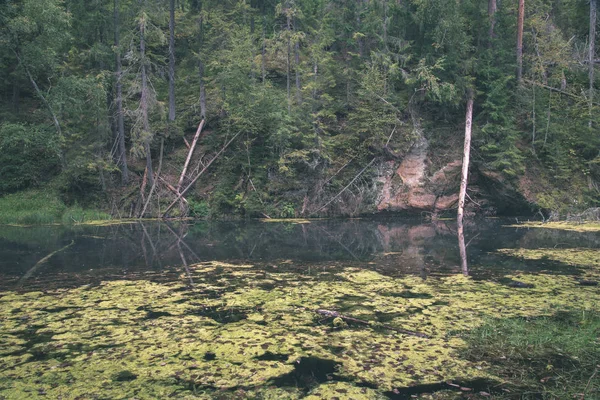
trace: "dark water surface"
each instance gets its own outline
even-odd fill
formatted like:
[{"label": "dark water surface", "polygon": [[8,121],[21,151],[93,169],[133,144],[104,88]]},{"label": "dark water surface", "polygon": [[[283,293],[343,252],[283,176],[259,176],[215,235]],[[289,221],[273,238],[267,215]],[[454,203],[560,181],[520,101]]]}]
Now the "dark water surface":
[{"label": "dark water surface", "polygon": [[[194,224],[180,223],[141,222],[106,226],[55,226],[23,227],[0,226],[0,290],[19,288],[23,290],[68,287],[108,280],[157,274],[168,276],[170,269],[205,261],[243,262],[267,266],[282,262],[296,265],[301,270],[316,265],[335,263],[373,270],[391,276],[414,274],[423,276],[461,272],[455,221],[424,222],[417,219],[357,219],[312,221],[308,223],[269,222],[199,222]],[[600,236],[596,233],[583,233],[552,230],[505,227],[516,220],[488,219],[467,222],[465,230],[470,275],[476,278],[498,278],[516,271],[577,274],[572,267],[548,260],[528,261],[500,255],[494,251],[503,248],[600,248]],[[72,242],[72,246],[52,256],[48,261],[31,271],[38,261]]]}]

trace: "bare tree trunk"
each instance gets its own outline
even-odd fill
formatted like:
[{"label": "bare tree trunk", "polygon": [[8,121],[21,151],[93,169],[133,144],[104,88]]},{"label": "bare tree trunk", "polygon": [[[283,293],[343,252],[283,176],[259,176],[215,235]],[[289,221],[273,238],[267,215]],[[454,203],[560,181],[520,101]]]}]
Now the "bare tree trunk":
[{"label": "bare tree trunk", "polygon": [[183,183],[184,179],[185,178],[190,161],[196,146],[206,120],[203,119],[200,123],[189,150],[188,155],[184,164],[180,178],[177,185],[176,190],[179,192]]},{"label": "bare tree trunk", "polygon": [[266,22],[265,5],[265,1],[261,1],[261,7],[263,19],[262,24],[262,38],[261,61],[261,67],[262,83],[265,84],[266,72]]},{"label": "bare tree trunk", "polygon": [[62,169],[66,168],[66,161],[64,153],[62,144],[63,136],[61,127],[57,117],[52,108],[43,94],[30,72],[27,66],[20,57],[18,53],[14,52],[19,62],[23,67],[36,93],[40,99],[44,104],[48,110],[51,116],[57,132],[59,139],[61,142],[59,153]]},{"label": "bare tree trunk", "polygon": [[118,0],[114,0],[114,40],[116,56],[116,103],[117,113],[116,117],[117,123],[118,149],[119,157],[118,155],[119,164],[121,168],[121,181],[124,186],[129,182],[129,175],[125,143],[124,119],[122,87],[122,66],[119,45],[119,5]]},{"label": "bare tree trunk", "polygon": [[[318,78],[318,63],[316,57],[314,58],[313,73],[313,88],[312,92],[313,108],[313,112],[316,116],[316,111],[318,96],[317,88]],[[313,127],[315,135],[315,143],[316,147],[320,149],[319,130],[318,123],[318,119],[313,122]]]},{"label": "bare tree trunk", "polygon": [[[146,210],[150,202],[156,187],[156,181],[155,179],[152,185],[147,199],[140,214],[139,218],[143,218],[146,212]],[[164,138],[161,138],[161,143],[159,159],[159,163],[157,172],[157,176],[156,178],[158,179],[161,173],[162,167],[163,156],[164,144]],[[160,214],[160,209],[159,212]]]},{"label": "bare tree trunk", "polygon": [[492,40],[495,36],[495,27],[496,21],[497,1],[495,0],[488,0],[488,13],[490,21],[489,35],[490,43],[490,45]]},{"label": "bare tree trunk", "polygon": [[163,213],[162,218],[165,218],[170,210],[176,205],[191,188],[197,181],[208,169],[211,165],[228,147],[237,137],[242,132],[240,131],[233,136],[221,149],[204,167],[192,180],[177,196],[175,200],[171,203]]},{"label": "bare tree trunk", "polygon": [[462,224],[467,186],[470,157],[471,130],[472,126],[473,102],[473,91],[469,89],[467,96],[467,107],[465,121],[465,133],[462,168],[461,180],[458,205],[457,220],[459,224]]},{"label": "bare tree trunk", "polygon": [[144,17],[140,23],[140,55],[142,64],[141,69],[141,77],[142,83],[140,105],[142,116],[143,131],[142,138],[146,155],[146,168],[149,186],[154,186],[154,179],[150,146],[151,138],[148,113],[148,96],[147,67],[147,61],[145,55],[145,28],[146,22]]},{"label": "bare tree trunk", "polygon": [[169,33],[169,117],[168,115],[169,121],[174,121],[176,116],[175,103],[175,38],[174,40],[175,32],[175,0],[170,0],[170,10]]},{"label": "bare tree trunk", "polygon": [[299,44],[298,42],[297,42],[296,42],[294,47],[295,57],[295,73],[296,89],[296,93],[297,103],[300,104],[302,103],[301,87],[300,74],[299,68],[300,68]]},{"label": "bare tree trunk", "polygon": [[[299,42],[300,41],[296,40],[294,46],[295,68],[295,72],[296,94],[296,98],[297,104],[301,104],[302,102],[301,88],[300,75],[300,59]],[[296,31],[296,24],[294,20],[294,31]]]},{"label": "bare tree trunk", "polygon": [[286,63],[287,89],[288,112],[291,112],[291,101],[290,80],[290,68],[291,60],[290,62],[291,54],[291,17],[288,10],[287,21],[287,48]]},{"label": "bare tree trunk", "polygon": [[589,72],[588,70],[589,78],[589,115],[590,113],[589,126],[591,129],[592,125],[592,115],[593,101],[594,79],[594,62],[595,46],[596,24],[597,7],[596,0],[590,0],[590,11],[589,34],[589,46],[588,63]]},{"label": "bare tree trunk", "polygon": [[[362,23],[361,18],[362,0],[357,0],[357,11],[356,18],[357,28],[358,32],[360,32]],[[364,56],[364,43],[361,37],[359,35],[357,38],[359,53],[359,57],[362,59]]]},{"label": "bare tree trunk", "polygon": [[519,0],[518,12],[517,31],[517,76],[517,81],[519,85],[522,83],[522,78],[523,56],[523,35],[524,13],[524,0]]},{"label": "bare tree trunk", "polygon": [[202,59],[203,32],[203,19],[204,18],[200,17],[199,22],[199,47],[198,52],[199,56],[198,63],[198,67],[200,90],[200,104],[201,118],[204,119],[206,118],[206,94],[204,80],[204,65]]}]

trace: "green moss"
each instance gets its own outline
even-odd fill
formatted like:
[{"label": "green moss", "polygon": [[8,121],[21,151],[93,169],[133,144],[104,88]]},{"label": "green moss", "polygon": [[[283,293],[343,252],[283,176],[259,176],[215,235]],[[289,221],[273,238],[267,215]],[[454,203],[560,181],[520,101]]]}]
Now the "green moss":
[{"label": "green moss", "polygon": [[500,253],[528,260],[549,260],[561,262],[572,266],[581,267],[584,276],[600,278],[600,249],[588,249],[570,248],[564,249],[556,248],[544,249],[546,248],[530,249],[501,249],[497,251]]},{"label": "green moss", "polygon": [[284,223],[303,224],[307,224],[311,223],[311,220],[307,219],[287,218],[266,218],[264,219],[260,219],[261,222],[272,223],[279,223],[286,222]]},{"label": "green moss", "polygon": [[582,232],[600,232],[600,223],[596,222],[577,223],[567,222],[548,222],[544,223],[540,222],[526,222],[517,224],[509,225],[507,227],[524,228],[536,228],[555,229],[571,231]]},{"label": "green moss", "polygon": [[[536,285],[533,289],[518,290],[493,282],[478,282],[460,275],[423,280],[414,276],[392,278],[357,268],[334,268],[323,276],[287,272],[284,264],[272,272],[249,265],[235,265],[215,262],[190,266],[193,287],[187,286],[189,278],[182,270],[181,281],[160,284],[147,281],[116,281],[73,289],[26,293],[6,292],[0,298],[0,397],[12,398],[84,398],[93,394],[108,398],[215,398],[240,398],[247,397],[295,399],[308,395],[312,398],[328,398],[338,392],[340,398],[377,398],[384,392],[403,387],[467,378],[497,379],[485,359],[475,360],[460,356],[468,346],[465,339],[450,334],[479,327],[492,316],[502,315],[507,318],[551,315],[555,310],[575,304],[587,310],[600,307],[600,295],[595,288],[579,287],[572,278],[547,275],[520,275],[513,278]],[[352,308],[351,316],[373,322],[370,326],[351,325],[344,329],[335,329],[333,320],[324,320],[314,309],[342,310],[343,306]],[[297,368],[307,360],[321,360],[336,367],[322,380],[303,375]],[[402,335],[380,326],[382,315],[386,325],[427,333],[431,339]],[[408,289],[419,296],[397,297],[385,295],[396,291]],[[124,372],[128,371],[128,379],[114,379]],[[205,293],[222,293],[219,297]]]}]

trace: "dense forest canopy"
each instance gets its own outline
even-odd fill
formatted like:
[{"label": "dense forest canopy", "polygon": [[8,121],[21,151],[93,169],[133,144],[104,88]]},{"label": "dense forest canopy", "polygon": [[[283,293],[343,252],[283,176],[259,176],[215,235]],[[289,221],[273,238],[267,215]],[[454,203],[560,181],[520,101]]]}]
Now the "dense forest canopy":
[{"label": "dense forest canopy", "polygon": [[600,146],[595,48],[595,0],[449,0],[1,0],[0,11],[0,195],[41,187],[56,192],[66,204],[84,204],[130,215],[161,215],[173,203],[170,215],[227,215],[284,217],[335,214],[354,215],[375,210],[381,190],[378,180],[386,163],[400,161],[423,140],[428,141],[426,164],[431,174],[460,158],[468,92],[474,95],[472,168],[518,191],[536,207],[551,211],[574,211],[599,204]]}]

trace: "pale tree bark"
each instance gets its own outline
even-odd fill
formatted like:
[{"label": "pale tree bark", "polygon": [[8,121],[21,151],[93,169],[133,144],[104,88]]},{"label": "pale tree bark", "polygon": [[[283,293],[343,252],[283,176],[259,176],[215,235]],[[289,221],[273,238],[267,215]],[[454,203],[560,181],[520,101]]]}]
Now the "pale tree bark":
[{"label": "pale tree bark", "polygon": [[169,117],[168,115],[169,121],[174,121],[176,116],[175,103],[175,33],[175,0],[170,0],[170,10],[169,33]]},{"label": "pale tree bark", "polygon": [[295,72],[296,94],[296,99],[298,104],[301,104],[302,100],[301,90],[300,71],[300,60],[299,43],[300,42],[296,41],[294,46],[295,60]]},{"label": "pale tree bark", "polygon": [[143,17],[140,22],[140,56],[142,64],[141,67],[141,92],[140,105],[143,131],[142,136],[146,158],[146,169],[148,182],[152,187],[154,184],[154,177],[152,165],[152,160],[150,147],[151,137],[148,112],[149,102],[149,91],[147,79],[147,62],[145,54],[145,28],[146,24],[145,17]]},{"label": "pale tree bark", "polygon": [[592,126],[592,115],[593,101],[594,79],[594,64],[595,46],[596,24],[597,7],[596,0],[590,0],[590,11],[589,34],[589,47],[588,60],[589,88],[589,115],[590,113],[589,125],[590,129]]},{"label": "pale tree bark", "polygon": [[489,35],[490,43],[491,44],[492,39],[495,38],[496,10],[497,12],[497,0],[488,0],[488,14],[490,21]]},{"label": "pale tree bark", "polygon": [[287,9],[287,24],[286,28],[287,34],[287,43],[286,66],[286,74],[287,80],[286,82],[287,88],[288,112],[291,112],[291,93],[290,80],[291,48],[291,18],[290,11],[291,10]]},{"label": "pale tree bark", "polygon": [[[295,70],[296,97],[297,104],[301,104],[302,100],[301,90],[300,71],[300,58],[299,41],[297,38],[294,44]],[[294,20],[294,32],[296,32],[296,23]]]},{"label": "pale tree bark", "polygon": [[197,130],[189,150],[188,155],[184,164],[181,175],[176,188],[177,192],[179,192],[183,183],[185,177],[187,172],[188,167],[199,138],[205,123],[204,118],[200,123]]},{"label": "pale tree bark", "polygon": [[517,46],[516,50],[517,56],[517,79],[518,85],[522,83],[523,54],[523,35],[524,13],[524,0],[519,0],[518,10],[517,33]]},{"label": "pale tree bark", "polygon": [[457,223],[462,224],[464,212],[464,207],[467,187],[470,156],[471,134],[473,107],[473,91],[469,90],[467,94],[467,102],[465,122],[465,132],[463,156],[461,179],[459,196],[457,218]]},{"label": "pale tree bark", "polygon": [[129,175],[125,143],[124,114],[123,108],[122,65],[119,44],[119,5],[118,0],[114,0],[114,39],[116,58],[116,97],[115,101],[117,110],[116,121],[117,119],[117,127],[119,163],[121,171],[121,181],[124,186],[129,182]]}]

